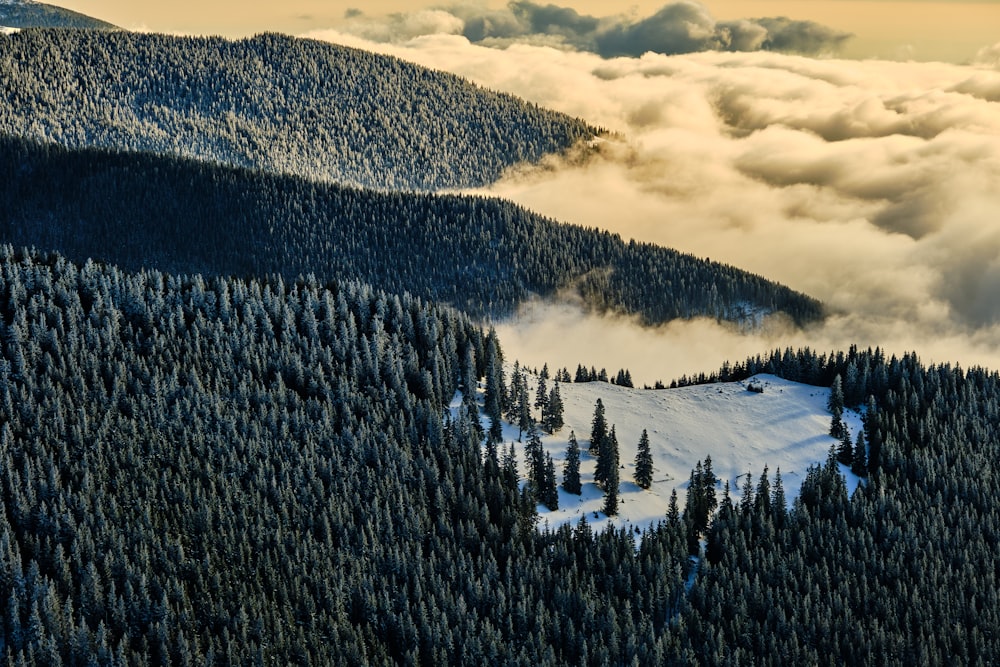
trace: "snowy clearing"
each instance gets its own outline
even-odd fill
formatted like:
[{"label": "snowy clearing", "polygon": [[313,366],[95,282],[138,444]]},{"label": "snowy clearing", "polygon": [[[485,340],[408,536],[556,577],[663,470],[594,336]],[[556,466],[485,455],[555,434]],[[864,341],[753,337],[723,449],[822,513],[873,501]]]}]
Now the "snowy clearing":
[{"label": "snowy clearing", "polygon": [[[645,528],[665,517],[672,489],[677,489],[679,506],[682,512],[690,474],[698,461],[710,456],[718,482],[717,495],[721,500],[724,483],[729,482],[731,499],[738,500],[748,469],[752,475],[754,489],[765,465],[771,482],[779,467],[789,507],[797,496],[809,465],[825,462],[830,448],[839,442],[828,435],[831,417],[827,407],[830,391],[761,374],[748,381],[659,390],[632,389],[601,382],[560,384],[566,425],[554,435],[543,434],[542,443],[555,462],[560,486],[569,433],[575,431],[581,451],[582,495],[574,495],[559,489],[559,510],[551,511],[539,504],[539,527],[555,528],[567,522],[575,525],[584,513],[595,531],[611,525]],[[602,514],[603,493],[593,482],[596,459],[587,453],[595,402],[602,399],[608,424],[615,425],[620,449],[620,503],[618,516],[610,518]],[[635,455],[642,430],[647,429],[654,462],[654,482],[649,490],[641,490],[633,481]],[[504,448],[514,441],[524,480],[524,442],[518,442],[518,429],[504,423]],[[847,409],[843,419],[853,436],[862,428],[860,414]],[[853,493],[860,480],[841,464],[849,492]],[[749,392],[748,383],[764,386],[764,393]],[[532,397],[538,377],[528,375]],[[484,428],[489,429],[489,419],[483,416]]]}]

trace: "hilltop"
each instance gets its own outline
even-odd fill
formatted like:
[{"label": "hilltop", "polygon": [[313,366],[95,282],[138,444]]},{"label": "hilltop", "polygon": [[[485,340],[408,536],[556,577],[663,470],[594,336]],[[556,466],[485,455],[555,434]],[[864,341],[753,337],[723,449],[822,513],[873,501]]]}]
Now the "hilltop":
[{"label": "hilltop", "polygon": [[424,68],[390,57],[322,42],[269,33],[235,42],[218,37],[181,37],[139,33],[31,29],[10,35],[0,45],[0,133],[49,141],[69,147],[94,146],[177,155],[272,172],[383,189],[428,190],[482,186],[496,181],[507,167],[567,149],[597,132],[581,121],[527,103],[514,97],[485,90],[456,76]]}]

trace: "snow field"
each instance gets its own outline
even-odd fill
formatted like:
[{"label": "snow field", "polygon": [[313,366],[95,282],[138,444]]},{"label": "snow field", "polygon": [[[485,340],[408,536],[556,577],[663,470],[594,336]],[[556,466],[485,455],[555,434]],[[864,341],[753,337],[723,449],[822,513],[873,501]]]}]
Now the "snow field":
[{"label": "snow field", "polygon": [[[765,465],[773,488],[774,474],[779,467],[789,507],[797,496],[809,465],[825,463],[830,447],[840,443],[828,434],[831,418],[826,408],[830,391],[762,374],[747,381],[658,390],[631,389],[601,382],[560,384],[565,426],[554,435],[542,434],[543,446],[555,461],[559,494],[559,509],[552,511],[539,504],[539,527],[554,529],[565,523],[576,524],[584,513],[594,531],[611,526],[644,529],[665,518],[672,489],[677,491],[679,508],[683,512],[690,473],[699,461],[711,456],[713,469],[719,480],[716,491],[721,501],[725,481],[729,482],[732,501],[738,501],[748,470],[755,488]],[[603,401],[607,423],[615,426],[621,462],[619,514],[610,518],[602,513],[603,491],[592,481],[597,460],[587,453],[595,403],[599,397]],[[567,494],[560,486],[570,431],[575,431],[581,450],[582,495]],[[654,462],[653,485],[642,491],[633,481],[635,455],[642,430],[647,429]],[[518,429],[505,422],[503,451],[514,441],[524,483],[524,438],[518,443]],[[845,409],[844,420],[854,438],[862,427],[861,414]],[[841,464],[849,492],[853,493],[860,480]],[[749,382],[765,387],[763,394],[746,391]],[[538,377],[529,375],[528,380],[532,401]],[[484,428],[489,428],[489,419],[483,415]]]}]

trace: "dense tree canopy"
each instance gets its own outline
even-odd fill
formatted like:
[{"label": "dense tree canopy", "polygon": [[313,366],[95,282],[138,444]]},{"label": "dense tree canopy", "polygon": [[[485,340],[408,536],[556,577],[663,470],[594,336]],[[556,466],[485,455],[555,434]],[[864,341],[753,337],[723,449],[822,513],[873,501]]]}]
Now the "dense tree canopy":
[{"label": "dense tree canopy", "polygon": [[[520,494],[514,458],[483,445],[471,423],[442,416],[461,379],[486,375],[488,337],[457,312],[351,283],[284,282],[125,272],[91,262],[80,266],[58,257],[18,253],[0,248],[0,579],[4,655],[13,664],[253,664],[632,664],[876,664],[993,663],[998,659],[997,536],[1000,532],[996,476],[999,375],[978,369],[921,366],[915,356],[886,359],[878,350],[828,355],[786,350],[729,367],[737,377],[765,370],[825,387],[854,363],[864,380],[868,481],[850,498],[834,457],[808,471],[798,500],[787,510],[778,476],[748,477],[747,501],[734,508],[727,493],[704,525],[708,557],[688,560],[688,532],[673,500],[666,520],[640,535],[624,529],[594,534],[585,521],[553,532],[536,530],[532,497]],[[543,484],[550,488],[555,472],[546,459]]]},{"label": "dense tree canopy", "polygon": [[494,182],[506,167],[566,149],[596,132],[584,123],[505,95],[489,92],[455,76],[385,56],[321,42],[270,33],[234,42],[220,37],[176,37],[159,34],[31,29],[0,39],[0,133],[33,138],[72,147],[96,146],[163,153],[377,188],[421,190],[478,186]]},{"label": "dense tree canopy", "polygon": [[737,269],[648,244],[625,243],[617,235],[554,222],[507,202],[477,197],[377,192],[168,157],[88,149],[74,150],[13,138],[0,138],[0,242],[57,251],[74,260],[99,259],[133,270],[152,268],[180,273],[247,276],[282,275],[287,281],[311,273],[321,279],[360,280],[387,290],[452,304],[473,314],[506,315],[530,295],[555,295],[560,289],[576,289],[593,309],[639,314],[648,324],[701,315],[739,321],[746,307],[785,312],[801,323],[821,316],[820,303],[785,287]]}]

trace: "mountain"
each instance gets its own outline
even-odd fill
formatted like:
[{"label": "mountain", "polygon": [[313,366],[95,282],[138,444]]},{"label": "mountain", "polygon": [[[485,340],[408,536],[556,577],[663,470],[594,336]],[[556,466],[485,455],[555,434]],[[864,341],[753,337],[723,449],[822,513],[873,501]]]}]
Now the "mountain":
[{"label": "mountain", "polygon": [[[1000,375],[981,370],[922,366],[914,355],[887,359],[877,349],[825,355],[791,350],[737,364],[737,374],[762,372],[826,387],[842,376],[845,400],[867,395],[861,443],[868,455],[868,480],[850,496],[834,457],[807,470],[791,509],[777,499],[776,478],[756,477],[736,503],[692,473],[700,495],[710,491],[719,508],[702,534],[686,515],[670,513],[650,528],[594,531],[586,521],[539,532],[533,490],[518,479],[519,445],[482,450],[474,420],[445,417],[452,395],[503,366],[498,341],[452,310],[380,292],[362,284],[183,278],[154,271],[132,273],[90,262],[79,266],[59,256],[17,252],[0,247],[0,565],[2,652],[10,664],[602,664],[993,664],[1000,655],[996,573],[1000,570],[997,474]],[[688,558],[700,537],[708,541],[702,559]],[[669,443],[672,415],[662,414],[661,430]],[[749,402],[788,387],[777,382]],[[754,422],[732,424],[753,435]]]},{"label": "mountain", "polygon": [[563,150],[597,132],[582,122],[508,96],[487,91],[457,77],[419,67],[394,58],[320,42],[270,34],[239,41],[120,32],[25,30],[0,41],[0,133],[39,139],[73,147],[96,146],[179,155],[228,164],[376,188],[430,190],[484,185],[496,181],[507,167]]},{"label": "mountain", "polygon": [[765,312],[782,312],[800,324],[822,317],[822,306],[811,298],[738,269],[646,244],[627,242],[609,233],[556,223],[504,201],[475,197],[371,191],[170,157],[93,149],[75,150],[13,138],[0,139],[0,242],[58,251],[80,262],[92,257],[133,270],[151,268],[180,273],[247,276],[283,275],[287,281],[309,273],[321,280],[361,280],[390,291],[450,303],[474,315],[507,315],[531,295],[553,296],[564,289],[577,293],[590,308],[638,315],[649,324],[701,315],[742,322]]},{"label": "mountain", "polygon": [[106,22],[56,6],[27,0],[3,0],[0,4],[0,26],[16,28],[73,28],[95,30],[119,30],[116,26]]}]

